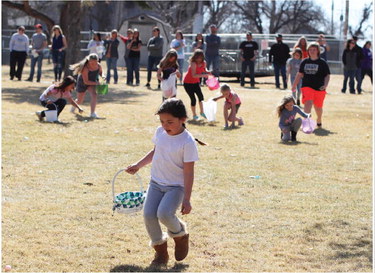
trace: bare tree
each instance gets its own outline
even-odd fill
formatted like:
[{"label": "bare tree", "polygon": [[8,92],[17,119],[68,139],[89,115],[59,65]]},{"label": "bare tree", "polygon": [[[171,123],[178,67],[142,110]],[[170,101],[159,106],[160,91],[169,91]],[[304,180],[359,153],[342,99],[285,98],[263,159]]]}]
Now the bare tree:
[{"label": "bare tree", "polygon": [[370,25],[364,27],[364,25],[369,19],[372,12],[372,8],[373,2],[370,2],[369,5],[365,5],[362,12],[362,17],[357,27],[353,29],[350,25],[349,30],[349,31],[352,36],[363,36],[365,31],[372,26]]},{"label": "bare tree", "polygon": [[238,2],[234,2],[234,5],[239,9],[242,16],[243,22],[242,26],[247,29],[253,29],[257,31],[259,33],[263,33],[263,21],[261,15],[262,15],[262,11],[263,1],[247,1],[242,3]]},{"label": "bare tree", "polygon": [[207,4],[205,10],[206,15],[207,13],[208,19],[206,23],[205,22],[204,30],[208,31],[210,24],[214,24],[219,28],[230,16],[233,11],[234,3],[236,2],[232,1],[210,0],[211,1],[207,1]]},{"label": "bare tree", "polygon": [[192,27],[194,19],[194,14],[197,12],[198,6],[196,1],[150,1],[146,4],[153,10],[158,11],[164,21],[172,27],[172,31],[181,30],[184,32],[190,33],[192,31]]},{"label": "bare tree", "polygon": [[243,22],[242,26],[246,29],[254,29],[259,33],[264,33],[267,28],[269,33],[283,32],[292,33],[296,33],[317,32],[319,27],[326,27],[328,21],[325,18],[324,13],[321,8],[311,1],[296,0],[292,1],[285,0],[281,1],[264,1],[236,1],[234,4],[240,12],[239,16],[242,18]]}]

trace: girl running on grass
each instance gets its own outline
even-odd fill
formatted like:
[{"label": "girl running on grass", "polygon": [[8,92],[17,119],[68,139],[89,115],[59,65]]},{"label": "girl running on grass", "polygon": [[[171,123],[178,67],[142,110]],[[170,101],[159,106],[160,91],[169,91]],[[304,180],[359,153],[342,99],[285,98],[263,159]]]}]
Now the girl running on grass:
[{"label": "girl running on grass", "polygon": [[[65,97],[74,107],[78,108],[80,113],[84,111],[72,98],[71,91],[74,89],[76,81],[72,76],[66,76],[61,83],[57,84],[53,84],[46,89],[39,98],[41,105],[51,110],[57,110],[58,117],[66,105]],[[35,113],[41,122],[44,120],[45,115],[44,111],[39,111]]]},{"label": "girl running on grass", "polygon": [[159,117],[161,124],[157,129],[152,141],[154,142],[154,148],[136,163],[127,167],[126,171],[131,174],[135,174],[139,169],[152,162],[151,173],[151,180],[147,191],[147,195],[144,206],[144,219],[147,231],[151,240],[150,244],[156,251],[155,257],[151,264],[155,266],[166,266],[169,258],[167,247],[167,234],[163,233],[161,227],[160,223],[167,227],[169,237],[173,238],[175,242],[175,260],[180,261],[187,257],[189,246],[189,235],[187,231],[186,224],[179,219],[176,215],[177,208],[182,204],[181,211],[183,215],[191,213],[192,207],[190,201],[194,177],[194,162],[198,160],[198,153],[194,138],[189,131],[186,130],[185,125],[187,117],[186,109],[182,101],[175,98],[164,100],[156,114],[160,116]]},{"label": "girl running on grass", "polygon": [[288,95],[283,98],[281,102],[277,108],[277,112],[279,119],[279,126],[281,130],[281,138],[284,143],[290,140],[294,142],[297,141],[296,136],[298,131],[301,126],[302,122],[301,118],[295,118],[297,113],[307,119],[311,115],[304,112],[295,104],[295,100],[293,95]]},{"label": "girl running on grass", "polygon": [[198,49],[194,51],[194,52],[189,61],[190,63],[187,73],[184,78],[184,87],[191,100],[191,108],[193,115],[194,120],[200,119],[196,113],[196,105],[197,99],[196,101],[195,95],[197,95],[199,102],[200,113],[201,117],[206,118],[203,109],[203,105],[202,101],[205,100],[200,87],[200,78],[208,78],[208,76],[212,74],[206,70],[206,63],[204,59],[204,54],[202,50]]},{"label": "girl running on grass", "polygon": [[212,100],[217,101],[218,99],[225,98],[224,109],[224,118],[225,124],[224,129],[228,129],[229,128],[228,123],[231,122],[231,128],[235,128],[235,121],[237,121],[239,126],[245,125],[244,124],[242,117],[238,118],[237,119],[236,115],[238,112],[239,108],[241,104],[241,101],[239,97],[236,93],[232,91],[229,85],[225,84],[221,86],[220,90],[222,94],[222,95]]},{"label": "girl running on grass", "polygon": [[[180,78],[181,74],[179,70],[178,57],[177,51],[173,49],[170,49],[165,55],[160,62],[158,66],[157,77],[159,81],[167,80],[170,76],[171,74],[175,73],[178,78]],[[167,99],[167,97],[163,95],[163,100]],[[174,97],[177,95],[175,94],[170,97]]]}]

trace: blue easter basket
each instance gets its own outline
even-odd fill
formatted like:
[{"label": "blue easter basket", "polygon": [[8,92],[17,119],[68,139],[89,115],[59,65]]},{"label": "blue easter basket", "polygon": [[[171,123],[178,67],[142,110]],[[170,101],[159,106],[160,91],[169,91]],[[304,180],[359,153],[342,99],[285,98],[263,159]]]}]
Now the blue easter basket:
[{"label": "blue easter basket", "polygon": [[125,171],[125,168],[117,172],[114,177],[112,181],[113,208],[113,212],[116,211],[123,214],[129,214],[137,212],[142,210],[143,206],[146,196],[146,191],[143,190],[143,184],[141,179],[139,175],[137,174],[134,175],[138,181],[140,187],[140,191],[127,191],[119,194],[115,194],[115,183],[117,176],[121,173]]}]

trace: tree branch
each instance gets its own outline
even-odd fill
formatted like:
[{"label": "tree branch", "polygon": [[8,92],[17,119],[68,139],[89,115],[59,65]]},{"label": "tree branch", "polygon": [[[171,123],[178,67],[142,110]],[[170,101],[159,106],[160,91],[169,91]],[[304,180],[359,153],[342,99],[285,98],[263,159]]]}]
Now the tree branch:
[{"label": "tree branch", "polygon": [[44,22],[45,22],[50,31],[55,24],[54,20],[42,13],[34,9],[30,6],[29,1],[23,1],[23,3],[22,4],[16,3],[9,1],[2,1],[2,4],[8,7],[22,11],[28,15],[35,18],[39,19]]}]

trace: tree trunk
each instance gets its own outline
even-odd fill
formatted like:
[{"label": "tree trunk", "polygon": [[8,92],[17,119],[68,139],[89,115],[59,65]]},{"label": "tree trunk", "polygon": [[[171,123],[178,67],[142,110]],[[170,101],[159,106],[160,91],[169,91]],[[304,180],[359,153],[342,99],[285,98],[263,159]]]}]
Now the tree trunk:
[{"label": "tree trunk", "polygon": [[80,33],[81,19],[82,14],[81,9],[81,1],[67,1],[62,9],[61,14],[60,21],[60,25],[65,36],[67,41],[67,47],[65,56],[64,77],[72,74],[69,69],[69,65],[80,61],[82,57],[80,49],[81,48],[80,43],[81,37]]}]

